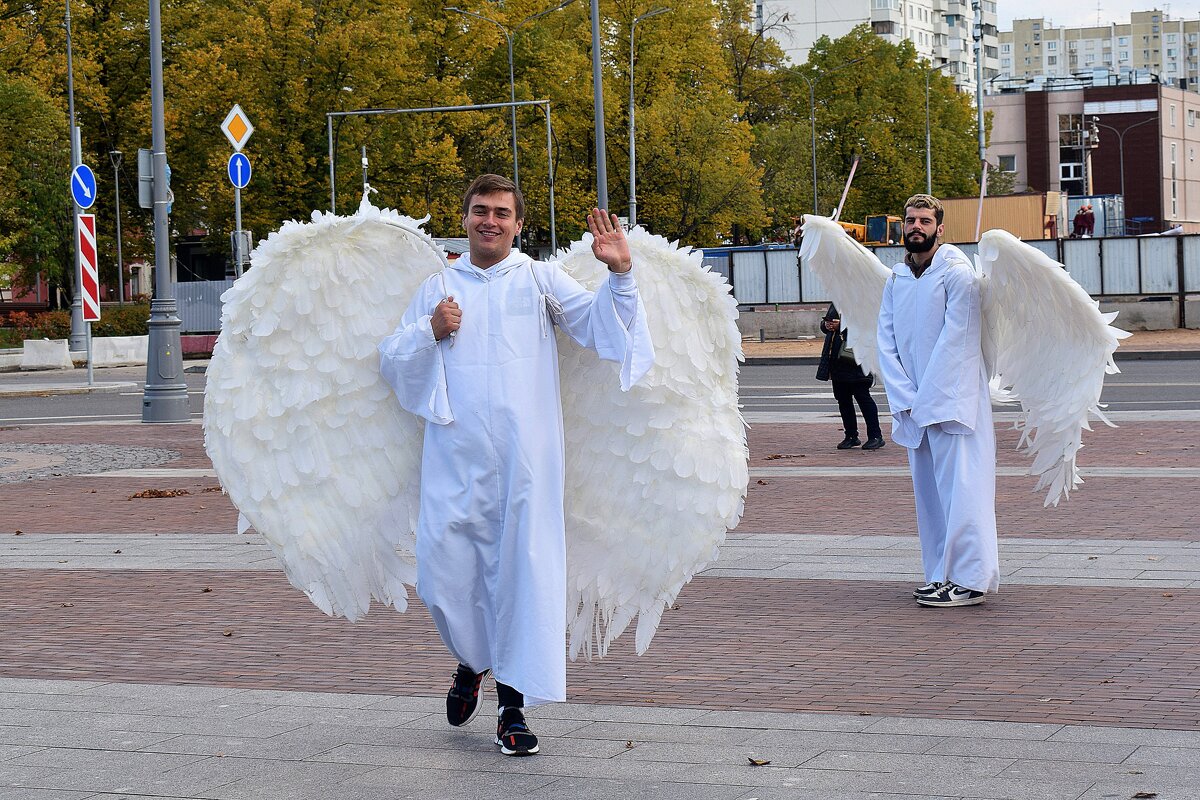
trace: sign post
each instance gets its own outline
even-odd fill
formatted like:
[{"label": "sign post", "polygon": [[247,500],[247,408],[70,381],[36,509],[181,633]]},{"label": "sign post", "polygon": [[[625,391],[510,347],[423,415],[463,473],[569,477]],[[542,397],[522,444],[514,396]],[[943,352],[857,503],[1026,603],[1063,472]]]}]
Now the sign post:
[{"label": "sign post", "polygon": [[222,124],[221,129],[235,150],[227,165],[227,174],[235,190],[235,222],[234,243],[235,279],[242,277],[244,260],[247,254],[243,252],[243,236],[241,216],[241,189],[248,184],[251,173],[250,161],[241,151],[255,129],[238,104],[235,103]]},{"label": "sign post", "polygon": [[77,241],[79,284],[82,303],[82,318],[86,325],[87,374],[88,386],[93,384],[93,366],[91,324],[101,318],[97,252],[95,230],[95,214],[77,214],[78,243]]}]

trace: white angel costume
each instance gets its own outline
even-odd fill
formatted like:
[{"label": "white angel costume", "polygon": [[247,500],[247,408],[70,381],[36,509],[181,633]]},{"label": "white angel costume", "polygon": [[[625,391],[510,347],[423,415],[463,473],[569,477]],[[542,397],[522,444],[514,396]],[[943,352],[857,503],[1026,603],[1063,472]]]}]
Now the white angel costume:
[{"label": "white angel costume", "polygon": [[829,218],[805,215],[801,256],[814,270],[841,313],[857,362],[883,379],[893,419],[893,440],[909,448],[926,579],[949,580],[977,591],[995,591],[997,584],[994,503],[996,462],[991,401],[1019,402],[1020,445],[1033,457],[1030,473],[1039,476],[1035,491],[1047,489],[1045,506],[1056,505],[1082,482],[1075,461],[1091,416],[1111,425],[1100,410],[1104,375],[1118,372],[1112,354],[1127,333],[1110,325],[1116,314],[1100,314],[1097,304],[1054,260],[1002,230],[987,231],[981,238],[974,266],[957,247],[942,244],[919,280],[904,263],[889,269]]},{"label": "white angel costume", "polygon": [[[491,668],[496,680],[524,693],[527,706],[566,699],[566,545],[564,535],[564,444],[557,341],[551,331],[547,300],[555,304],[556,323],[577,343],[620,365],[620,388],[627,392],[653,365],[654,351],[633,273],[611,274],[594,294],[556,267],[515,252],[488,269],[478,268],[465,255],[422,284],[393,334],[380,343],[381,370],[405,409],[426,419],[416,546],[418,594],[429,609],[444,643],[457,659],[477,673]],[[436,305],[447,296],[454,297],[464,316],[456,336],[435,340],[430,321]]]},{"label": "white angel costume", "polygon": [[907,448],[915,495],[918,527],[925,578],[931,582],[950,581],[975,591],[995,592],[1000,584],[995,509],[995,440],[990,403],[989,378],[983,357],[981,337],[982,309],[979,282],[966,256],[954,245],[940,245],[919,279],[905,262],[897,263],[884,289],[878,324],[879,363],[891,411],[893,441]]},{"label": "white angel costume", "polygon": [[[408,587],[418,583],[443,623],[473,613],[465,635],[452,645],[466,664],[496,667],[499,678],[534,698],[562,699],[564,623],[571,657],[601,655],[632,624],[636,651],[643,654],[683,586],[709,563],[742,514],[748,479],[745,427],[738,406],[737,371],[742,352],[735,304],[725,280],[704,266],[701,254],[636,228],[628,234],[637,280],[609,275],[584,238],[549,264],[530,264],[519,256],[483,272],[462,262],[437,274],[446,256],[413,219],[364,203],[352,217],[315,212],[309,222],[289,222],[254,249],[251,269],[223,296],[222,327],[207,373],[204,424],[206,449],[224,489],[240,512],[239,528],[255,527],[275,552],[292,584],[325,613],[357,620],[377,601],[405,611]],[[446,294],[453,294],[465,313],[454,344],[435,343],[421,319]],[[500,645],[515,652],[536,641],[525,656],[490,650],[497,618],[524,614],[517,637]],[[406,412],[382,372],[378,345],[402,324],[401,335],[388,343],[410,360],[382,359],[416,415]],[[509,546],[538,548],[533,562],[508,559],[518,574],[500,574],[489,553]],[[540,303],[543,292],[563,304],[563,322],[553,326]],[[417,543],[417,520],[433,529],[442,514],[446,530]],[[451,542],[448,534],[470,526],[478,541]],[[557,666],[538,670],[529,664],[540,657]],[[493,492],[478,492],[480,480],[496,482]],[[501,580],[525,595],[498,592]]]}]

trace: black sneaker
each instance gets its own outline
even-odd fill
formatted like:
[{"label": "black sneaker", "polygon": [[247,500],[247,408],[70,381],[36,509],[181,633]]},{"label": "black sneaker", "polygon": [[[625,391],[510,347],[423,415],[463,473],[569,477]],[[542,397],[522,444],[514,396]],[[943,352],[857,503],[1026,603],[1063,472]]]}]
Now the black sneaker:
[{"label": "black sneaker", "polygon": [[952,607],[974,605],[984,602],[985,593],[965,588],[951,582],[947,582],[934,594],[916,597],[916,602],[920,605],[930,607]]},{"label": "black sneaker", "polygon": [[460,664],[455,672],[452,685],[447,695],[447,719],[450,725],[460,727],[469,723],[477,716],[480,706],[481,685],[489,670],[477,674],[468,667]]},{"label": "black sneaker", "polygon": [[536,754],[539,750],[537,737],[532,733],[527,725],[521,708],[506,707],[499,710],[496,739],[495,744],[501,747],[501,751],[504,755],[513,756],[524,756]]},{"label": "black sneaker", "polygon": [[942,587],[945,583],[938,581],[932,581],[914,589],[912,594],[914,598],[919,598],[936,594]]},{"label": "black sneaker", "polygon": [[857,436],[846,436],[836,447],[840,450],[844,450],[859,447],[861,442]]},{"label": "black sneaker", "polygon": [[867,441],[862,446],[862,450],[874,450],[882,448],[885,444],[885,440],[880,436],[878,437],[869,437]]}]

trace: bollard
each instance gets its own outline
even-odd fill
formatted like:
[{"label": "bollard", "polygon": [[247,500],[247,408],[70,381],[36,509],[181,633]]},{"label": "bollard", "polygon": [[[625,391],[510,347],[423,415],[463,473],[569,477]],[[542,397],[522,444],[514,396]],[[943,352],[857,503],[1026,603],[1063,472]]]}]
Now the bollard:
[{"label": "bollard", "polygon": [[765,329],[761,328],[760,328],[759,335],[759,339],[760,343],[766,342],[765,341]]}]

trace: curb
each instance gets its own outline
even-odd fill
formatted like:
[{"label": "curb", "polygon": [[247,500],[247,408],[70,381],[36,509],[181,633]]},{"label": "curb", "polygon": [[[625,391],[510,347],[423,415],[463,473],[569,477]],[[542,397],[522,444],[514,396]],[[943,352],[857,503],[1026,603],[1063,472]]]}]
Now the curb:
[{"label": "curb", "polygon": [[105,393],[115,393],[129,389],[136,389],[138,384],[134,382],[110,383],[76,386],[67,386],[59,385],[0,388],[0,398],[18,398]]}]

